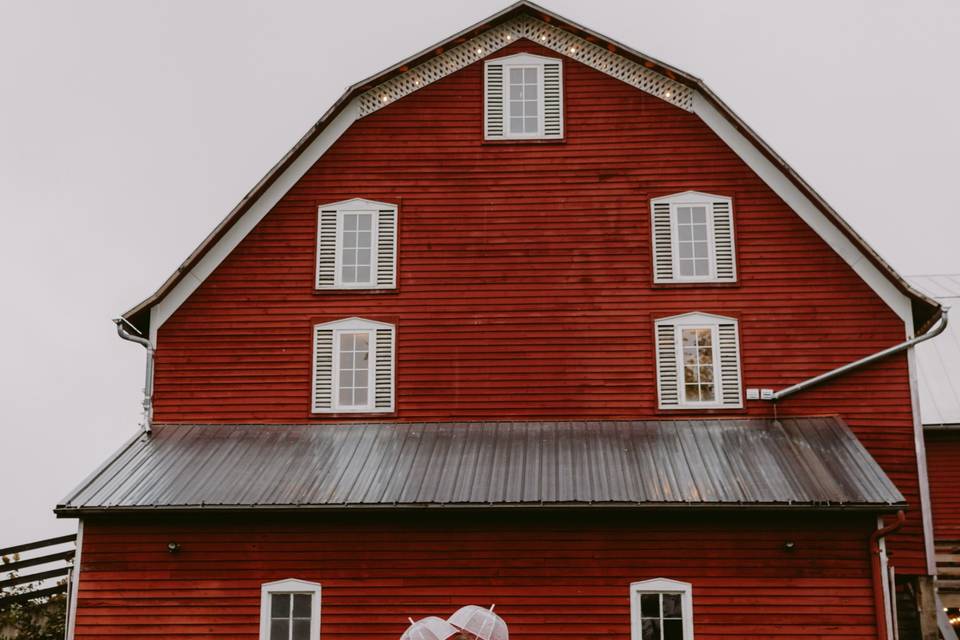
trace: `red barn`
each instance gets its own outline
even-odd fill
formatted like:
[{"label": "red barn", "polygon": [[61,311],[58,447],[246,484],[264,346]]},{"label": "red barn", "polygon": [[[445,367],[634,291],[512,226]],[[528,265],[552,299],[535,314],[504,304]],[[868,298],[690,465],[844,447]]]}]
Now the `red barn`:
[{"label": "red barn", "polygon": [[72,595],[71,638],[399,638],[410,616],[448,615],[463,604],[495,605],[515,638],[725,639],[730,638],[892,638],[897,619],[934,639],[932,538],[921,426],[915,414],[913,343],[937,333],[947,320],[939,305],[907,284],[700,80],[527,2],[522,2],[351,88],[225,219],[156,293],[123,315],[118,331],[149,348],[145,428],[64,499],[55,512],[80,520],[79,577]]}]

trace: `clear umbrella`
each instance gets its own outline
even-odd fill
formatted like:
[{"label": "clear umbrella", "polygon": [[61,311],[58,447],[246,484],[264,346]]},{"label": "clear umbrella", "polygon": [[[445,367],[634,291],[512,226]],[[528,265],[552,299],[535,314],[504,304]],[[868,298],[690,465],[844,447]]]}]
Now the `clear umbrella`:
[{"label": "clear umbrella", "polygon": [[509,640],[508,627],[503,619],[493,611],[494,605],[487,609],[474,605],[467,605],[456,611],[447,621],[455,627],[475,636],[481,640]]},{"label": "clear umbrella", "polygon": [[441,618],[434,616],[430,616],[414,622],[412,618],[408,618],[411,624],[401,637],[401,640],[445,640],[451,636],[457,634],[458,630],[446,621]]}]

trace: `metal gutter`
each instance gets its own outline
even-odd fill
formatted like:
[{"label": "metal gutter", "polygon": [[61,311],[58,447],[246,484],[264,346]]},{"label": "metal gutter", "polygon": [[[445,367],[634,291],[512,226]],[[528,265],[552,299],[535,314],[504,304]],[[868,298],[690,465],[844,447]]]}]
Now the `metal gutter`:
[{"label": "metal gutter", "polygon": [[948,322],[948,308],[942,308],[939,319],[940,323],[933,329],[921,335],[832,370],[773,393],[769,400],[775,402],[794,394],[864,366],[904,351],[918,344],[933,338],[940,334],[946,329]]},{"label": "metal gutter", "polygon": [[153,344],[146,338],[131,334],[124,327],[124,323],[139,332],[133,325],[123,318],[118,318],[113,321],[116,325],[118,335],[123,339],[143,346],[146,350],[146,364],[143,405],[143,416],[141,424],[142,433],[150,434],[153,415],[153,405],[152,401],[154,381],[154,358],[155,350]]}]

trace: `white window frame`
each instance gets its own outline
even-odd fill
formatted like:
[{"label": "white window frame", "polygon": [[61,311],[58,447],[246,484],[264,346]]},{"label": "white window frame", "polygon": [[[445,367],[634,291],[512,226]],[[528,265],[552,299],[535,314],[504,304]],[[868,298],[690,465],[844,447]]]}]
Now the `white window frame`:
[{"label": "white window frame", "polygon": [[[678,364],[679,394],[679,403],[682,407],[703,409],[704,408],[715,408],[722,407],[722,384],[719,354],[719,328],[718,323],[691,322],[683,321],[675,324],[676,355]],[[708,401],[689,401],[685,399],[685,367],[683,359],[683,346],[682,335],[684,329],[705,329],[710,331],[711,337],[711,346],[714,392],[714,400]]]},{"label": "white window frame", "polygon": [[[670,203],[671,227],[671,250],[675,280],[686,282],[710,282],[716,280],[716,256],[714,219],[712,202],[679,201]],[[707,261],[708,265],[708,274],[703,276],[684,276],[680,274],[679,235],[679,214],[677,210],[681,207],[703,207],[706,215],[707,236],[706,240],[708,249]]]},{"label": "white window frame", "polygon": [[[660,325],[672,326],[674,333],[674,356],[676,360],[678,387],[678,404],[665,406],[659,402],[663,396],[662,381],[660,374],[660,362],[661,356],[659,346],[655,346],[657,373],[658,408],[663,410],[716,409],[733,409],[742,408],[742,399],[737,406],[723,403],[723,378],[720,359],[719,326],[723,323],[734,323],[739,333],[739,321],[735,318],[698,312],[684,314],[656,319],[654,335],[656,337]],[[683,329],[710,328],[713,354],[715,401],[710,402],[690,402],[685,400],[683,355],[682,350],[682,331]],[[738,352],[737,364],[740,368],[740,378],[742,382],[742,361]]]},{"label": "white window frame", "polygon": [[692,584],[665,578],[657,578],[632,583],[629,590],[630,594],[631,622],[631,640],[642,640],[642,634],[640,596],[646,594],[680,594],[681,598],[683,630],[683,640],[694,640],[693,623],[693,593]]},{"label": "white window frame", "polygon": [[311,611],[310,640],[319,640],[320,636],[321,604],[321,584],[295,579],[286,579],[278,581],[262,584],[261,589],[260,623],[259,640],[270,640],[271,604],[271,595],[276,594],[311,594]]},{"label": "white window frame", "polygon": [[[557,63],[558,59],[522,53],[487,61],[486,64],[498,64],[503,66],[502,90],[503,94],[503,135],[496,138],[517,140],[530,139],[547,139],[545,135],[545,97],[544,64],[549,63]],[[511,69],[536,67],[538,71],[538,93],[537,97],[538,107],[538,130],[534,133],[511,133],[509,125],[510,116],[509,77]]]},{"label": "white window frame", "polygon": [[[314,325],[314,336],[317,329],[331,329],[333,338],[331,384],[331,408],[320,411],[315,409],[313,413],[359,413],[392,412],[393,408],[376,408],[376,373],[377,369],[376,336],[376,329],[391,329],[394,333],[394,344],[396,344],[396,329],[395,325],[355,317]],[[341,405],[339,401],[340,381],[340,336],[344,333],[367,333],[369,350],[368,385],[368,400],[366,405]],[[315,389],[317,384],[316,375],[317,356],[315,348],[312,357],[313,378],[311,389]],[[391,386],[395,385],[395,370],[391,378]]]},{"label": "white window frame", "polygon": [[[335,210],[337,218],[337,228],[334,267],[334,286],[318,287],[322,290],[334,289],[361,290],[388,288],[377,284],[379,261],[379,219],[381,211],[391,210],[396,218],[398,205],[359,198],[346,200],[322,205],[317,208],[317,240],[315,272],[315,281],[320,268],[321,239],[320,235],[322,212]],[[343,283],[342,278],[342,262],[344,225],[343,220],[345,215],[352,213],[368,213],[372,215],[370,280],[362,283]],[[394,268],[396,269],[397,240],[395,232],[393,248]]]},{"label": "white window frame", "polygon": [[[716,230],[714,220],[714,204],[724,202],[732,209],[732,198],[696,191],[687,191],[679,193],[652,199],[651,205],[658,203],[669,203],[670,210],[671,256],[673,272],[673,277],[669,280],[654,280],[658,282],[674,283],[679,282],[703,283],[718,282],[729,282],[729,280],[720,280],[717,275],[716,240]],[[679,229],[678,208],[685,206],[703,206],[706,211],[708,254],[708,276],[684,276],[680,274],[679,237]]]}]

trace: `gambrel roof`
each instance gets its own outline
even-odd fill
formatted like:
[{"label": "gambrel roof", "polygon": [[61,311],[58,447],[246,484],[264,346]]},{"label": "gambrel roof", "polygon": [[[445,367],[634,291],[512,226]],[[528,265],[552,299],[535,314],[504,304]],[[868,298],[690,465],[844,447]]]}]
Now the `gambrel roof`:
[{"label": "gambrel roof", "polygon": [[805,221],[809,224],[916,333],[922,332],[939,317],[940,307],[934,300],[912,287],[851,228],[835,210],[698,78],[583,27],[526,0],[522,1],[351,87],[241,201],[155,293],[122,315],[155,338],[158,327],[166,320],[299,179],[355,121],[518,40],[525,38],[608,74],[656,97],[699,116],[743,161]]}]

